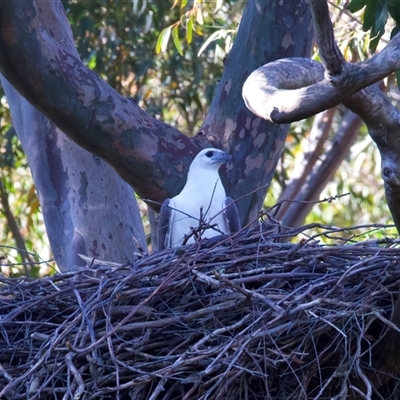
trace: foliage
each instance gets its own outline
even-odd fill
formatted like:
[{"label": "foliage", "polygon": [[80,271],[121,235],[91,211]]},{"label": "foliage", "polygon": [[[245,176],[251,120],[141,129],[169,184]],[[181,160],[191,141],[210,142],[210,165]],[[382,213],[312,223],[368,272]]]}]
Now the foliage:
[{"label": "foliage", "polygon": [[382,36],[384,35],[386,26],[388,22],[389,14],[395,22],[396,26],[392,28],[391,37],[399,31],[400,21],[400,5],[397,0],[352,0],[348,6],[348,10],[354,13],[365,7],[362,17],[363,21],[363,31],[371,31],[370,35],[372,39],[370,42],[370,48],[371,52],[375,51]]},{"label": "foliage", "polygon": [[[116,2],[109,0],[98,0],[90,2],[64,2],[80,56],[87,65],[106,80],[118,91],[126,96],[132,96],[139,105],[152,115],[157,117],[191,135],[201,123],[223,70],[222,58],[225,54],[217,44],[215,48],[209,47],[199,54],[205,39],[221,27],[231,28],[237,26],[238,15],[242,12],[243,3],[225,2],[215,14],[214,3],[203,3],[195,2],[192,7],[186,2],[171,8],[171,3],[166,1],[160,2]],[[176,47],[167,46],[167,40],[171,33]],[[180,32],[186,30],[186,43],[179,39]],[[202,23],[201,29],[195,24],[193,17]],[[163,49],[162,54],[156,55],[157,51]]]},{"label": "foliage", "polygon": [[[0,109],[0,235],[0,265],[12,265],[11,269],[0,269],[0,273],[7,271],[12,274],[19,274],[22,270],[25,275],[33,277],[40,276],[43,272],[38,264],[26,264],[39,260],[35,253],[42,254],[50,251],[46,244],[45,231],[38,200],[25,155],[14,130],[11,125],[11,120],[9,110],[3,93],[3,103]],[[31,248],[31,252],[26,251]]]}]

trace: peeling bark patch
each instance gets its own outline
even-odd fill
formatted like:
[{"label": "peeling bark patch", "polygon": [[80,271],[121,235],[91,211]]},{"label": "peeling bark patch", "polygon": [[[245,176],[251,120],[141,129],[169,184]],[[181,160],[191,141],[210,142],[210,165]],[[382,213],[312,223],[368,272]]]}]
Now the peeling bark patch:
[{"label": "peeling bark patch", "polygon": [[122,132],[117,135],[113,135],[112,138],[111,148],[117,150],[117,153],[121,156],[133,157],[135,149],[142,147],[143,144],[141,138],[133,134],[131,130],[126,131]]},{"label": "peeling bark patch", "polygon": [[230,90],[232,86],[232,81],[230,78],[225,84],[225,85],[224,89],[227,95],[229,95]]},{"label": "peeling bark patch", "polygon": [[266,170],[270,170],[274,169],[275,165],[275,161],[270,159],[265,163],[265,168]]},{"label": "peeling bark patch", "polygon": [[220,102],[218,103],[222,104],[225,101],[229,94],[232,86],[232,81],[233,80],[229,79],[225,82],[223,91],[221,93]]},{"label": "peeling bark patch", "polygon": [[252,128],[253,128],[251,132],[251,136],[255,138],[258,134],[258,129],[260,125],[261,121],[261,118],[255,118],[252,123]]},{"label": "peeling bark patch", "polygon": [[294,42],[291,34],[287,33],[283,38],[282,43],[281,43],[285,50],[287,50],[288,47],[292,45],[295,45],[295,42]]},{"label": "peeling bark patch", "polygon": [[99,112],[98,113],[99,110],[95,108],[92,110],[94,111],[96,120],[100,125],[106,129],[109,127],[113,127],[115,123],[115,122],[111,115],[107,114],[104,115],[101,111]]},{"label": "peeling bark patch", "polygon": [[245,175],[248,175],[252,170],[261,168],[264,162],[264,159],[262,154],[261,153],[254,157],[250,156],[246,157],[246,165],[245,172],[244,170]]},{"label": "peeling bark patch", "polygon": [[116,121],[116,123],[119,129],[123,130],[128,129],[130,128],[130,124],[126,123],[126,121],[123,115],[117,112],[116,111],[115,115],[119,120],[120,121]]},{"label": "peeling bark patch", "polygon": [[263,145],[266,139],[266,133],[261,133],[256,136],[256,137],[253,141],[253,146],[259,148]]},{"label": "peeling bark patch", "polygon": [[233,131],[235,131],[237,124],[234,120],[229,118],[225,122],[224,136],[228,136],[229,137]]},{"label": "peeling bark patch", "polygon": [[278,150],[279,154],[284,145],[284,141],[280,139],[276,139],[273,144],[271,148],[271,152],[270,157],[275,158],[277,154],[276,154]]}]

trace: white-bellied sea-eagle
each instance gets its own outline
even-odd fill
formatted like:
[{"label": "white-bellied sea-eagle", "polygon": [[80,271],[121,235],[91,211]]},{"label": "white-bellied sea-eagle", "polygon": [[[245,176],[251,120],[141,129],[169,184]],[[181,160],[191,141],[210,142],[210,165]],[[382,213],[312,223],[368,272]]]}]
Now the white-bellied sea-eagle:
[{"label": "white-bellied sea-eagle", "polygon": [[196,235],[203,238],[210,238],[222,234],[238,232],[240,227],[239,215],[236,205],[231,198],[227,197],[218,172],[221,165],[232,160],[232,156],[221,150],[213,148],[206,148],[199,152],[192,162],[189,169],[186,184],[180,193],[176,196],[163,202],[160,213],[158,231],[158,246],[160,250],[165,248],[179,246],[185,241],[186,244],[192,243],[196,240]]}]

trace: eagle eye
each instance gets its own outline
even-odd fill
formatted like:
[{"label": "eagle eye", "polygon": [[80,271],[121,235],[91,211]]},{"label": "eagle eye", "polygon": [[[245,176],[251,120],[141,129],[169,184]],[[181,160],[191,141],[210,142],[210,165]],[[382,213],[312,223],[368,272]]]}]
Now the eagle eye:
[{"label": "eagle eye", "polygon": [[207,157],[210,158],[213,156],[213,152],[212,151],[208,151],[206,154]]}]

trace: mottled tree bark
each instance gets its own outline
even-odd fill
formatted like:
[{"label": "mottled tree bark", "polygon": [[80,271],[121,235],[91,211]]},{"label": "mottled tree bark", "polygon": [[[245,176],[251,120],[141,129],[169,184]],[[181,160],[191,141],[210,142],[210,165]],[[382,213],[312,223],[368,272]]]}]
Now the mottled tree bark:
[{"label": "mottled tree bark", "polygon": [[0,70],[16,89],[80,146],[104,159],[156,210],[164,199],[178,193],[183,187],[188,166],[200,148],[208,145],[222,146],[233,154],[235,164],[229,168],[224,179],[228,193],[238,199],[238,204],[242,220],[246,222],[255,218],[261,205],[283,146],[288,128],[266,122],[255,116],[247,110],[241,97],[241,85],[253,69],[269,61],[285,56],[310,56],[312,40],[311,17],[307,2],[303,0],[278,2],[248,1],[234,47],[228,58],[226,68],[209,114],[199,134],[194,139],[190,139],[175,129],[149,116],[132,101],[121,96],[95,74],[84,66],[71,49],[65,46],[63,40],[46,31],[43,11],[50,7],[49,2],[37,2],[28,0],[23,2],[5,1],[1,3],[1,13]]}]

